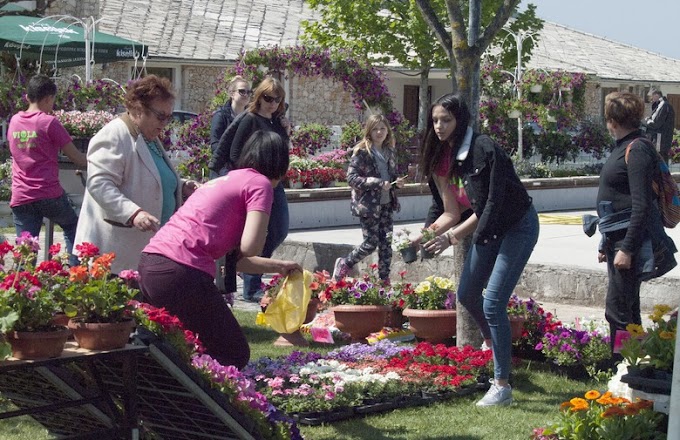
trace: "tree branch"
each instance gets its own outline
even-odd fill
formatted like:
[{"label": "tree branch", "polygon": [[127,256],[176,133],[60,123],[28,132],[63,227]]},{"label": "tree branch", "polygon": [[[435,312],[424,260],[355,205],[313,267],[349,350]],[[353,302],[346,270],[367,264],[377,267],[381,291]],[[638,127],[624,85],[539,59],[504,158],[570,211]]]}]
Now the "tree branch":
[{"label": "tree branch", "polygon": [[435,36],[440,44],[444,49],[447,55],[450,60],[454,59],[452,49],[452,41],[450,36],[446,29],[437,16],[429,1],[430,0],[415,0],[415,1],[426,23],[431,27],[434,32]]},{"label": "tree branch", "polygon": [[481,55],[491,43],[496,35],[508,21],[510,17],[520,2],[520,0],[504,0],[503,3],[496,12],[492,21],[485,29],[478,41],[479,53]]},{"label": "tree branch", "polygon": [[446,0],[447,9],[451,26],[451,35],[456,46],[461,42],[465,42],[465,46],[467,47],[467,33],[465,21],[460,5],[460,0]]}]

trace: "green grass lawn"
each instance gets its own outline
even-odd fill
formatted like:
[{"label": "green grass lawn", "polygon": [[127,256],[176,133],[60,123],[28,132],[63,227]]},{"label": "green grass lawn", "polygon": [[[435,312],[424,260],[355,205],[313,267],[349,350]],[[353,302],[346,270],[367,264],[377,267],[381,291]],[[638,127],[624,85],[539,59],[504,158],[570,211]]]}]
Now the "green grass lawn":
[{"label": "green grass lawn", "polygon": [[[482,396],[482,392],[432,405],[395,410],[390,412],[319,426],[300,426],[306,439],[321,440],[366,439],[375,440],[388,439],[411,440],[421,439],[440,440],[521,440],[528,439],[534,427],[544,426],[556,417],[559,404],[592,388],[603,390],[607,384],[576,382],[551,373],[545,364],[522,361],[513,370],[514,404],[508,407],[477,408],[474,403]],[[276,357],[291,352],[292,348],[273,347],[272,343],[279,336],[271,330],[254,325],[256,313],[236,310],[235,314],[245,331],[251,346],[251,358],[255,359],[264,356]],[[20,419],[0,420],[0,440],[42,440],[51,438],[43,428],[28,417]],[[326,352],[334,347],[315,345],[308,349]],[[0,410],[9,407],[0,398]]]}]

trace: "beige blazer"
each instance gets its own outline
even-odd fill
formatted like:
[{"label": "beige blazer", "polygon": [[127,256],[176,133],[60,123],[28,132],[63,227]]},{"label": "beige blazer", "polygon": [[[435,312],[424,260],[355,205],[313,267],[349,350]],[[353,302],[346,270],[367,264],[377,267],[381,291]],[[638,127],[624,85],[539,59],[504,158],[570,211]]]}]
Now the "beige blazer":
[{"label": "beige blazer", "polygon": [[[78,222],[74,246],[84,242],[90,242],[99,247],[101,253],[115,252],[116,257],[112,266],[112,272],[116,274],[125,269],[137,269],[142,249],[148,244],[154,233],[150,231],[144,232],[132,227],[125,227],[130,217],[140,208],[161,219],[162,197],[161,178],[146,143],[125,113],[106,125],[90,141],[87,156],[88,163],[86,188]],[[164,160],[176,174],[178,184],[175,194],[177,208],[181,205],[182,183],[164,151]]]}]

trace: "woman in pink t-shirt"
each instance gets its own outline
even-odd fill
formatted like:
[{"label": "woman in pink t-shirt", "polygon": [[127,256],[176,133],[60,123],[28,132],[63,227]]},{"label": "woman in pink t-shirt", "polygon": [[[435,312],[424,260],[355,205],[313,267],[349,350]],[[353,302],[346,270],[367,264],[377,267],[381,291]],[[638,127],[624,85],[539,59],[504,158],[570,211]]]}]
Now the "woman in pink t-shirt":
[{"label": "woman in pink t-shirt", "polygon": [[226,254],[236,250],[240,256],[236,269],[256,273],[280,273],[284,275],[301,268],[298,263],[259,257],[264,245],[273,197],[273,189],[285,175],[289,164],[287,148],[278,134],[272,132],[256,131],[249,140],[238,163],[238,168],[227,175],[210,181],[198,189],[156,234],[143,250],[139,266],[141,290],[146,301],[155,306],[165,308],[180,319],[188,329],[198,334],[208,354],[224,365],[233,365],[241,369],[247,364],[250,354],[248,344],[240,327],[214,283],[215,273],[215,260]]}]

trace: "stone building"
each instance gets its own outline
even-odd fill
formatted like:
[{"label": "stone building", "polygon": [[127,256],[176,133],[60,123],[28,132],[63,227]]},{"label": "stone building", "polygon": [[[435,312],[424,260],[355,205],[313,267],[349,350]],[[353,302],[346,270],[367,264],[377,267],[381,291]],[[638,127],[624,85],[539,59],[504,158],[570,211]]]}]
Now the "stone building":
[{"label": "stone building", "polygon": [[[205,0],[189,2],[178,0],[63,0],[53,3],[49,14],[67,14],[79,17],[92,16],[100,18],[99,30],[144,43],[149,47],[149,59],[95,65],[94,77],[107,77],[123,83],[139,74],[141,69],[169,77],[179,92],[177,108],[197,112],[206,111],[215,91],[215,85],[227,65],[233,62],[241,51],[274,45],[287,46],[300,44],[301,20],[315,20],[315,14],[303,0],[284,0],[274,3],[263,0]],[[650,87],[660,87],[675,107],[680,109],[680,61],[559,25],[546,22],[527,68],[584,72],[588,77],[586,96],[587,113],[601,117],[604,95],[615,90],[627,90],[645,96]],[[290,106],[289,115],[295,123],[312,122],[339,125],[358,117],[349,95],[340,84],[311,78],[289,77],[284,80]],[[413,72],[398,68],[385,69],[395,106],[410,119],[416,114],[418,79]],[[430,76],[431,97],[435,98],[451,90],[447,71],[434,69]]]}]

